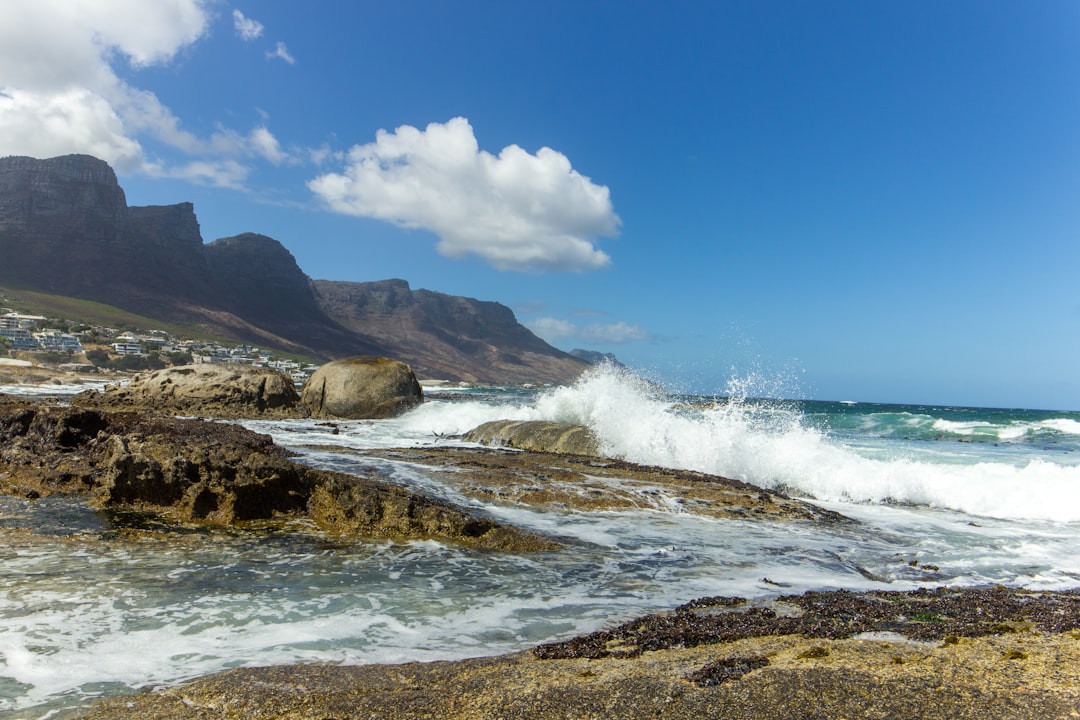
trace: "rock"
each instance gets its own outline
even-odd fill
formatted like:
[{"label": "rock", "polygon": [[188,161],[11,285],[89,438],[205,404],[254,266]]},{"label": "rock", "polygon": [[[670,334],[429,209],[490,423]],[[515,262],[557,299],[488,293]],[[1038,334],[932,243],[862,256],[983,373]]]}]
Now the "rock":
[{"label": "rock", "polygon": [[146,416],[99,441],[93,498],[100,507],[148,510],[181,522],[205,522],[221,525],[300,514],[304,511],[317,478],[311,470],[290,461],[285,451],[273,444],[271,438],[233,425],[213,422]]},{"label": "rock", "polygon": [[499,549],[517,552],[555,549],[557,544],[486,518],[469,515],[449,503],[419,495],[402,488],[381,483],[377,484],[347,476],[340,475],[330,477],[316,488],[309,505],[309,515],[325,531],[341,535],[411,539],[424,538],[447,540],[481,549]]},{"label": "rock", "polygon": [[303,388],[301,399],[314,417],[351,419],[386,418],[402,414],[422,402],[424,393],[409,365],[400,361],[370,356],[356,356],[327,363],[314,372]]},{"label": "rock", "polygon": [[278,241],[267,236],[251,233],[245,233],[237,236],[218,239],[205,245],[203,250],[210,275],[220,290],[222,305],[231,312],[257,325],[274,327],[280,329],[309,322],[320,315],[309,279],[298,266],[293,255]]},{"label": "rock", "polygon": [[442,484],[481,503],[512,504],[541,510],[552,509],[598,512],[650,509],[659,512],[688,512],[708,517],[773,522],[804,522],[854,525],[856,521],[833,511],[737,480],[693,471],[645,466],[610,458],[598,459],[591,456],[470,447],[430,446],[426,447],[371,449],[363,454],[423,467],[424,473]]},{"label": "rock", "polygon": [[113,409],[141,409],[184,415],[206,415],[226,418],[292,415],[298,414],[299,395],[291,378],[279,372],[265,368],[224,363],[192,365],[162,369],[143,375],[135,375],[127,386],[110,385],[103,393],[88,391],[79,394],[72,400],[75,405]]},{"label": "rock", "polygon": [[[791,618],[731,597],[697,600],[668,613],[639,619],[613,629],[632,636],[611,639],[606,655],[545,658],[538,651],[446,662],[369,665],[310,664],[229,670],[175,688],[107,700],[83,716],[83,720],[230,720],[255,717],[411,720],[417,718],[554,720],[586,718],[695,720],[722,716],[726,720],[758,720],[762,718],[894,718],[1010,720],[1075,717],[1080,683],[1080,644],[1076,639],[1080,598],[1076,594],[1000,589],[939,590],[910,593],[815,593],[805,599],[784,598],[803,611],[805,635],[790,632]],[[899,625],[920,625],[911,616],[946,603],[958,634],[919,644],[893,633],[864,640],[847,634],[823,637],[814,629],[818,621],[831,630],[851,612],[890,617]],[[683,615],[707,625],[732,626],[730,634],[685,638],[692,625],[668,622]],[[1023,622],[1034,615],[1033,630],[1021,634],[996,632],[994,623]],[[755,609],[761,622],[748,630],[742,618]],[[648,651],[637,652],[645,635],[655,641]],[[618,653],[618,640],[631,640],[630,652]]]},{"label": "rock", "polygon": [[85,495],[99,508],[154,514],[167,521],[228,526],[245,521],[312,517],[321,528],[342,536],[401,541],[431,539],[485,549],[519,552],[556,548],[554,542],[442,500],[429,498],[401,487],[374,479],[320,470],[291,461],[289,452],[274,444],[270,437],[233,424],[36,403],[0,395],[0,492],[32,499],[60,494]]},{"label": "rock", "polygon": [[585,426],[543,421],[516,421],[502,420],[485,423],[466,433],[463,437],[466,441],[492,446],[512,448],[542,452],[549,452],[591,456],[597,456],[599,452],[598,444],[594,434]]}]

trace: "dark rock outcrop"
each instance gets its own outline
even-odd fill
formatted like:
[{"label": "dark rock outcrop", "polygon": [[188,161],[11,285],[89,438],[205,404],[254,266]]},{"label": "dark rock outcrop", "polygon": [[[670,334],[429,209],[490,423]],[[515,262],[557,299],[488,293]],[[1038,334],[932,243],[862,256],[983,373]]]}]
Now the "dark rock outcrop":
[{"label": "dark rock outcrop", "polygon": [[556,544],[522,532],[487,518],[470,516],[445,503],[407,492],[393,486],[368,482],[347,476],[338,475],[328,478],[316,488],[309,502],[309,515],[322,529],[339,534],[362,537],[413,538],[420,537],[453,538],[456,543],[483,549],[497,549],[509,551],[531,551],[556,548]]},{"label": "dark rock outcrop", "polygon": [[357,356],[327,363],[316,370],[305,384],[301,396],[302,401],[314,417],[352,419],[370,419],[394,417],[403,413],[422,402],[424,392],[408,364],[383,357]]},{"label": "dark rock outcrop", "polygon": [[547,421],[518,421],[502,420],[487,422],[469,431],[463,436],[464,440],[491,446],[535,451],[592,456],[600,454],[595,434],[585,426],[559,423]]},{"label": "dark rock outcrop", "polygon": [[183,415],[206,415],[222,418],[229,418],[303,414],[298,408],[300,398],[292,378],[272,369],[231,364],[201,364],[167,368],[134,376],[127,385],[110,385],[102,392],[90,390],[75,396],[72,401],[77,406],[103,408],[115,410],[146,410]]},{"label": "dark rock outcrop", "polygon": [[122,258],[130,254],[126,232],[127,207],[125,196],[112,169],[104,162],[85,155],[71,155],[44,162],[23,156],[0,159],[0,258],[0,283],[16,287],[34,286],[48,292],[76,295],[106,283],[113,272],[123,273],[128,265],[102,267],[101,256]]},{"label": "dark rock outcrop", "polygon": [[228,310],[257,324],[271,324],[286,321],[303,321],[320,315],[308,278],[300,269],[291,253],[279,242],[267,236],[251,233],[215,240],[204,247],[208,268],[220,292],[223,304]]},{"label": "dark rock outcrop", "polygon": [[379,480],[319,470],[292,461],[288,452],[273,443],[271,438],[231,424],[174,418],[131,412],[112,413],[94,409],[44,405],[0,396],[0,493],[33,499],[56,494],[88,495],[98,507],[155,514],[169,521],[230,525],[238,522],[309,516],[325,531],[344,536],[396,540],[433,539],[480,548],[521,551],[555,548],[554,542],[437,499]]}]

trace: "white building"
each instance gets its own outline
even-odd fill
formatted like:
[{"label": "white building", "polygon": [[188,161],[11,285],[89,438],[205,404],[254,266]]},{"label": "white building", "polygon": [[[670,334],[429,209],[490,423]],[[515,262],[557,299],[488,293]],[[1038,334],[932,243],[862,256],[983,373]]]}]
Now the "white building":
[{"label": "white building", "polygon": [[32,330],[37,328],[38,323],[42,322],[47,319],[42,316],[33,316],[10,312],[0,316],[0,329],[19,329]]},{"label": "white building", "polygon": [[112,344],[114,352],[119,355],[143,355],[142,347],[138,343],[116,342]]},{"label": "white building", "polygon": [[17,350],[38,350],[40,346],[37,340],[30,334],[29,330],[21,328],[16,328],[0,327],[0,337],[5,338],[12,349]]},{"label": "white building", "polygon": [[35,333],[34,336],[42,349],[55,352],[64,352],[83,353],[83,347],[80,342],[75,336],[55,330],[48,330],[39,333]]}]

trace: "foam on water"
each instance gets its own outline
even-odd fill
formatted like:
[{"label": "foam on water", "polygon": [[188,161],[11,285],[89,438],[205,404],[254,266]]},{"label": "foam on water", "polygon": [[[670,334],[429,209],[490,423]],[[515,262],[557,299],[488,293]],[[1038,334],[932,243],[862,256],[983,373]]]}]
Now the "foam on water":
[{"label": "foam on water", "polygon": [[73,708],[99,695],[172,683],[235,666],[304,662],[396,662],[454,658],[518,650],[706,595],[737,594],[753,597],[814,587],[872,588],[887,579],[896,587],[915,587],[919,578],[895,556],[921,552],[901,536],[862,538],[850,529],[758,525],[750,522],[725,522],[660,510],[613,513],[565,513],[489,505],[492,515],[559,538],[566,549],[536,557],[474,552],[436,544],[338,543],[317,536],[201,534],[134,542],[54,536],[5,535],[0,557],[6,572],[0,582],[0,711],[35,718],[57,708]]},{"label": "foam on water", "polygon": [[[823,501],[914,504],[955,510],[977,516],[1080,522],[1080,453],[1048,455],[1028,440],[1050,433],[1073,441],[1080,422],[1070,418],[989,421],[977,419],[951,420],[911,411],[877,412],[839,419],[848,424],[835,430],[812,423],[796,403],[754,401],[746,396],[752,388],[740,383],[724,400],[690,402],[622,369],[605,364],[587,372],[576,384],[529,396],[476,400],[430,401],[410,413],[391,421],[338,423],[338,435],[313,422],[247,424],[255,429],[272,433],[281,444],[324,444],[348,447],[385,447],[443,442],[491,419],[546,420],[587,425],[595,432],[604,454],[638,463],[708,472]],[[942,442],[953,438],[985,441],[966,444]],[[1009,445],[1008,440],[1024,440],[1028,445]]]},{"label": "foam on water", "polygon": [[[803,422],[802,413],[785,403],[765,404],[737,395],[704,407],[687,406],[629,372],[608,366],[591,371],[573,386],[556,389],[538,398],[533,413],[521,411],[522,416],[588,425],[596,433],[605,454],[640,463],[697,470],[739,479],[766,487],[784,489],[815,499],[867,503],[906,503],[954,509],[974,515],[1019,519],[1041,519],[1068,522],[1080,521],[1080,466],[1029,456],[989,461],[978,454],[943,453],[940,447],[920,448],[909,445],[874,446],[872,453],[855,447]],[[1029,424],[994,426],[984,422],[930,421],[944,430],[958,435],[992,433],[996,439],[1025,435],[1036,425],[1067,433],[1080,427],[1074,419],[1058,419]],[[907,414],[912,424],[926,423],[924,417]]]},{"label": "foam on water", "polygon": [[13,384],[0,384],[0,393],[16,396],[31,397],[37,398],[42,397],[69,397],[87,390],[101,391],[107,385],[117,381],[99,380],[89,380],[84,382],[77,383]]}]

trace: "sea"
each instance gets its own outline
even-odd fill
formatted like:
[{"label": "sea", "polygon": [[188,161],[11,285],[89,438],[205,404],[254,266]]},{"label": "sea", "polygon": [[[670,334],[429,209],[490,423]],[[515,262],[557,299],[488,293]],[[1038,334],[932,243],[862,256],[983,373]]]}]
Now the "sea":
[{"label": "sea", "polygon": [[[601,628],[704,596],[723,595],[762,598],[814,589],[907,590],[921,587],[994,585],[1054,590],[1080,588],[1080,412],[765,399],[755,394],[755,383],[736,379],[718,395],[677,394],[619,367],[604,365],[591,370],[573,385],[541,388],[429,387],[424,404],[397,419],[373,421],[250,421],[243,424],[300,453],[299,460],[315,466],[371,476],[433,494],[559,540],[562,550],[530,554],[477,551],[431,541],[403,543],[340,540],[305,524],[239,531],[181,527],[131,536],[79,500],[0,498],[0,717],[66,719],[99,698],[164,687],[233,667],[291,663],[401,663],[502,654]],[[643,464],[704,471],[781,491],[859,521],[837,525],[716,519],[695,514],[678,502],[654,502],[633,511],[584,512],[481,503],[458,494],[420,464],[379,459],[356,452],[366,449],[464,444],[457,435],[493,419],[543,419],[591,426],[606,455]],[[64,396],[85,387],[0,385],[0,393]]]}]

